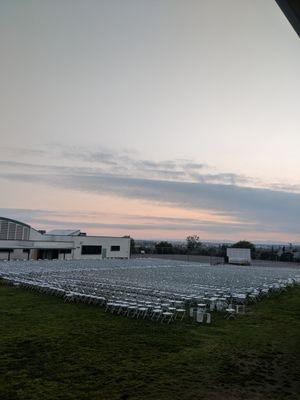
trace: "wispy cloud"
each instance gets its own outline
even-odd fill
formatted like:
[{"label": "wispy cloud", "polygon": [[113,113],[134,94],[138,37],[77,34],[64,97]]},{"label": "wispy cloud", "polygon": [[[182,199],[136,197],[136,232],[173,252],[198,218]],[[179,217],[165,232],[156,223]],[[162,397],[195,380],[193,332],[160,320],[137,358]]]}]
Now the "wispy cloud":
[{"label": "wispy cloud", "polygon": [[[84,173],[101,173],[118,175],[133,176],[147,178],[155,178],[177,180],[196,180],[193,175],[207,168],[206,164],[197,163],[190,160],[181,159],[169,160],[152,160],[139,158],[138,155],[127,150],[117,152],[104,148],[93,149],[73,146],[60,146],[52,144],[49,148],[49,151],[45,154],[43,150],[34,149],[34,150],[20,148],[8,149],[5,154],[13,155],[14,160],[8,159],[2,155],[1,165],[13,168],[25,167],[34,168],[38,171],[42,171],[51,166],[52,172],[55,166],[61,169],[67,166],[74,168],[80,173],[81,170]],[[30,162],[26,161],[30,158]]]},{"label": "wispy cloud", "polygon": [[[8,159],[0,161],[0,165],[4,167],[17,170],[26,169],[34,170],[36,173],[53,172],[68,174],[69,172],[79,174],[86,174],[134,177],[138,178],[193,182],[233,184],[248,184],[252,179],[239,174],[229,173],[209,173],[210,167],[204,163],[195,162],[187,159],[163,160],[158,161],[138,158],[136,154],[134,155],[126,151],[120,152],[114,152],[107,149],[102,149],[95,151],[88,149],[73,147],[60,147],[51,145],[46,156],[41,150],[41,154],[37,149],[31,152],[22,148],[13,150],[14,154],[18,156],[18,161]],[[30,155],[30,162],[26,162],[28,154]]]},{"label": "wispy cloud", "polygon": [[[95,228],[104,229],[106,228],[127,230],[128,232],[145,230],[148,231],[180,231],[185,232],[189,231],[193,232],[200,231],[204,231],[212,233],[222,233],[222,234],[247,231],[250,225],[251,229],[256,228],[254,224],[229,223],[231,224],[214,221],[208,221],[191,218],[182,218],[141,215],[113,214],[85,211],[81,212],[67,211],[63,212],[51,210],[38,210],[10,208],[0,208],[0,215],[24,221],[32,225],[64,228],[78,228],[82,229]],[[97,220],[116,220],[119,222],[89,222],[91,218]],[[76,214],[77,220],[74,221],[74,214]]]},{"label": "wispy cloud", "polygon": [[[152,160],[139,158],[137,153],[126,150],[116,152],[103,147],[92,151],[89,147],[64,146],[56,144],[50,144],[47,152],[42,149],[29,149],[23,148],[5,149],[0,162],[0,166],[18,170],[21,168],[35,170],[36,173],[48,172],[52,173],[54,172],[67,174],[72,171],[78,174],[86,174],[133,177],[138,178],[191,182],[231,185],[246,187],[250,187],[300,193],[300,182],[291,184],[287,182],[267,182],[257,178],[244,175],[239,173],[215,171],[213,166],[187,159],[163,160]],[[8,159],[4,155],[14,154],[14,160]],[[18,161],[14,161],[17,157]]]}]

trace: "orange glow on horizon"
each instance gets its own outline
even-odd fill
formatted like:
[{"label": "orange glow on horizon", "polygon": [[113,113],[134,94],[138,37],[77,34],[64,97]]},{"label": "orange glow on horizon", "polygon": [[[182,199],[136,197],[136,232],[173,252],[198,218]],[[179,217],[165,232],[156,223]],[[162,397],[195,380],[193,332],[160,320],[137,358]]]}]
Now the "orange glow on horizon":
[{"label": "orange glow on horizon", "polygon": [[[201,240],[221,241],[222,242],[239,240],[243,238],[254,241],[295,242],[300,238],[280,232],[258,232],[253,230],[252,224],[248,222],[249,230],[235,231],[228,233],[228,226],[242,223],[231,216],[219,214],[212,210],[187,209],[169,205],[142,200],[122,198],[116,196],[102,195],[66,189],[61,189],[42,185],[27,183],[19,183],[23,194],[22,198],[16,197],[2,207],[35,210],[45,210],[44,215],[31,221],[24,219],[24,222],[30,223],[34,228],[49,230],[59,228],[77,227],[91,235],[105,235],[120,236],[129,235],[137,239],[155,239],[184,240],[188,235],[196,233],[200,236]],[[202,224],[224,224],[227,233],[216,232],[197,228],[197,223]],[[125,225],[144,225],[140,228],[135,227],[131,228],[116,226],[121,224]],[[88,225],[94,223],[108,225],[96,227]],[[109,227],[110,223],[117,227]],[[173,230],[172,225],[177,225]],[[246,222],[242,222],[243,228]],[[164,218],[171,218],[165,221]]]}]

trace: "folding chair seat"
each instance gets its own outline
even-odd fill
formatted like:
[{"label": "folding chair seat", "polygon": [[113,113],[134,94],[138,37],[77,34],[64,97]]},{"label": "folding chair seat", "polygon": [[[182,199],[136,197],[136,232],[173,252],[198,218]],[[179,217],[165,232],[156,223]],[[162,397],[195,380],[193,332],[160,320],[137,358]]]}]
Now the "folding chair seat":
[{"label": "folding chair seat", "polygon": [[210,304],[210,297],[203,297],[202,302],[209,306]]},{"label": "folding chair seat", "polygon": [[96,303],[102,305],[106,303],[106,298],[104,297],[99,296],[95,296],[96,298]]},{"label": "folding chair seat", "polygon": [[129,305],[127,308],[127,310],[126,315],[129,316],[134,316],[137,310],[137,306],[135,305]]},{"label": "folding chair seat", "polygon": [[147,314],[148,310],[148,308],[144,307],[138,307],[136,315],[137,318],[142,317],[140,318],[145,318]]},{"label": "folding chair seat", "polygon": [[250,301],[252,302],[256,302],[257,300],[257,294],[253,293],[250,293],[252,294],[248,294],[250,295],[248,296]]},{"label": "folding chair seat", "polygon": [[173,320],[174,316],[175,315],[171,312],[166,311],[162,313],[162,317],[161,322],[163,322],[167,321],[168,324]]},{"label": "folding chair seat", "polygon": [[162,316],[163,310],[160,308],[154,308],[153,310],[152,308],[151,315],[151,319],[154,320],[159,320]]},{"label": "folding chair seat", "polygon": [[60,288],[56,288],[54,293],[59,296],[62,297],[64,296],[66,292],[65,291],[65,290]]},{"label": "folding chair seat", "polygon": [[66,293],[65,296],[64,302],[69,302],[74,301],[74,295],[76,294],[72,293]]},{"label": "folding chair seat", "polygon": [[228,302],[227,304],[226,298],[220,297],[216,303],[216,307],[217,311],[222,311],[228,307]]},{"label": "folding chair seat", "polygon": [[178,308],[177,310],[176,308],[175,317],[173,318],[177,319],[177,317],[182,321],[184,318],[186,314],[186,310],[184,309],[182,309]]},{"label": "folding chair seat", "polygon": [[236,316],[236,311],[231,305],[228,309],[227,307],[225,311],[226,311],[225,319],[229,319],[237,317]]},{"label": "folding chair seat", "polygon": [[182,300],[178,300],[174,301],[174,306],[178,307],[182,307],[184,305],[184,301]]},{"label": "folding chair seat", "polygon": [[112,302],[107,302],[106,305],[105,312],[110,311],[111,313],[111,311],[114,307],[116,303]]},{"label": "folding chair seat", "polygon": [[76,292],[75,294],[74,292],[74,300],[76,303],[83,302],[89,303],[90,299],[89,296],[85,295],[84,293],[80,293]]},{"label": "folding chair seat", "polygon": [[95,298],[94,294],[90,295],[87,295],[85,296],[87,300],[87,303],[90,304],[96,304],[96,296]]},{"label": "folding chair seat", "polygon": [[169,309],[170,305],[170,303],[167,303],[165,302],[161,304],[161,307],[166,311]]},{"label": "folding chair seat", "polygon": [[205,312],[207,308],[207,304],[205,303],[198,303],[197,305],[197,309],[200,311]]},{"label": "folding chair seat", "polygon": [[216,307],[216,303],[218,299],[218,297],[211,297],[209,300],[209,305],[210,311],[214,311],[214,310]]},{"label": "folding chair seat", "polygon": [[127,312],[128,307],[129,307],[128,303],[121,303],[119,306],[118,312],[117,313],[122,315],[123,314],[125,315]]}]

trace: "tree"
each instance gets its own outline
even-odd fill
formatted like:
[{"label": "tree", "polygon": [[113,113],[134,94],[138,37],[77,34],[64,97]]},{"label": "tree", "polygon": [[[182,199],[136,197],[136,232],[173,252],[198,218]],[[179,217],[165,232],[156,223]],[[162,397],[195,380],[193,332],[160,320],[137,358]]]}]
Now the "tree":
[{"label": "tree", "polygon": [[131,238],[130,241],[130,252],[131,254],[135,254],[136,253],[135,242],[133,238]]},{"label": "tree", "polygon": [[254,258],[255,258],[255,255],[256,249],[254,244],[248,241],[244,240],[242,240],[232,245],[231,247],[236,248],[241,248],[250,249],[251,251],[251,257]]},{"label": "tree", "polygon": [[201,245],[202,245],[199,239],[199,236],[195,234],[190,236],[187,236],[186,240],[187,244],[187,246],[188,253],[191,253],[196,252],[197,249],[200,249]]},{"label": "tree", "polygon": [[172,254],[173,252],[173,245],[170,243],[166,241],[162,241],[160,242],[155,244],[155,249],[158,255],[159,254]]},{"label": "tree", "polygon": [[224,259],[227,255],[227,248],[230,247],[226,244],[221,244],[223,245],[220,245],[218,249],[217,256],[222,257],[224,257]]},{"label": "tree", "polygon": [[286,253],[282,253],[280,257],[280,261],[289,262],[290,262],[294,261],[294,257],[293,253],[289,252],[284,252]]}]

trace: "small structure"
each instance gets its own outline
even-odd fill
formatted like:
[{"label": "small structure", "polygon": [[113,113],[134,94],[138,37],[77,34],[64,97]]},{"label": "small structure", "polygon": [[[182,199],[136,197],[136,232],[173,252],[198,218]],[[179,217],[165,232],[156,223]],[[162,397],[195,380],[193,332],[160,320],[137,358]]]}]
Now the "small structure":
[{"label": "small structure", "polygon": [[251,250],[247,248],[227,248],[227,251],[228,263],[232,264],[243,265],[250,265],[251,263]]},{"label": "small structure", "polygon": [[89,236],[79,230],[54,230],[47,233],[44,231],[38,231],[25,223],[8,218],[0,217],[0,260],[11,260],[16,259],[20,260],[41,259],[92,259],[115,258],[130,258],[130,237]]}]

